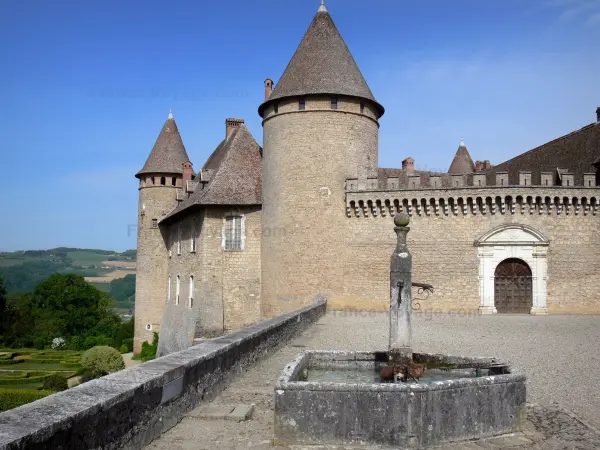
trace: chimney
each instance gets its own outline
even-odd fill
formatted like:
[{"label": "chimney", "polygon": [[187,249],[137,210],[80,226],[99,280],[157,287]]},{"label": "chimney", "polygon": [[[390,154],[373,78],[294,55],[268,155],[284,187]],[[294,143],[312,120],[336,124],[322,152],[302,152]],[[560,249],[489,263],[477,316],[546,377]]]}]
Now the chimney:
[{"label": "chimney", "polygon": [[484,162],[482,161],[477,160],[475,163],[475,172],[480,172],[484,170]]},{"label": "chimney", "polygon": [[409,175],[413,174],[414,170],[414,159],[410,157],[409,157],[402,161],[402,169],[407,171],[405,172]]},{"label": "chimney", "polygon": [[185,189],[187,181],[190,181],[192,178],[193,171],[192,167],[192,163],[190,161],[186,161],[188,162],[183,163],[183,188]]},{"label": "chimney", "polygon": [[267,78],[264,83],[265,89],[265,101],[268,100],[269,96],[270,96],[273,89],[273,80],[272,80],[269,78]]},{"label": "chimney", "polygon": [[597,123],[600,123],[600,107],[598,107],[596,111],[597,117]]},{"label": "chimney", "polygon": [[226,120],[226,140],[228,139],[235,129],[239,128],[244,122],[244,119],[228,118]]},{"label": "chimney", "polygon": [[482,170],[487,171],[485,170],[489,170],[493,167],[492,166],[489,160],[485,160],[484,162],[483,160],[483,165]]}]

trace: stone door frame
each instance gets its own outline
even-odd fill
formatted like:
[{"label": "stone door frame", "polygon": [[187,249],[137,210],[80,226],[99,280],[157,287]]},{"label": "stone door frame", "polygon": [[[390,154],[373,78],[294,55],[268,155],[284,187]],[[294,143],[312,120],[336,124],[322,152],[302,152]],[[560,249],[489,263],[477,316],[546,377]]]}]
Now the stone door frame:
[{"label": "stone door frame", "polygon": [[499,263],[509,258],[517,258],[526,262],[530,267],[532,274],[532,283],[533,305],[529,314],[536,315],[547,315],[547,257],[549,241],[541,232],[527,225],[515,224],[504,224],[489,231],[474,242],[474,246],[478,248],[480,301],[479,314],[496,314],[495,301],[495,271]]}]

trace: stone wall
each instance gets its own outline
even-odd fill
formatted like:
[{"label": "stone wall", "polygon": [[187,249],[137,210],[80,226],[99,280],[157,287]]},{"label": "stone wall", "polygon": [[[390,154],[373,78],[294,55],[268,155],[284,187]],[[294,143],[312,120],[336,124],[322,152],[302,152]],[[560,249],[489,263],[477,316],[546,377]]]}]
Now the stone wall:
[{"label": "stone wall", "polygon": [[148,185],[139,189],[138,222],[137,252],[135,322],[134,337],[134,352],[139,352],[143,341],[152,342],[153,333],[160,331],[161,322],[166,295],[167,277],[166,238],[160,228],[153,228],[153,220],[159,221],[176,206],[176,188],[171,186],[158,186]]},{"label": "stone wall", "polygon": [[[162,355],[188,348],[196,337],[210,337],[254,323],[261,319],[260,308],[260,267],[261,215],[260,207],[222,207],[216,206],[196,210],[168,226],[165,232],[170,236],[170,255],[168,259],[167,280],[171,279],[171,293],[169,301],[168,288],[163,292],[166,300],[163,317],[163,326],[159,341],[159,354]],[[223,246],[223,234],[225,219],[229,215],[239,215],[243,217],[243,251],[224,251]],[[190,305],[190,276],[194,277],[194,291],[191,296],[193,300]],[[180,297],[177,305],[176,286],[178,275],[180,279]],[[192,231],[196,232],[196,250],[192,249]],[[181,227],[181,250],[179,253],[178,236]]]},{"label": "stone wall", "polygon": [[[543,234],[549,241],[547,253],[547,305],[549,313],[600,313],[600,302],[594,280],[600,268],[600,215],[573,206],[560,212],[528,205],[524,208],[518,207],[513,214],[509,206],[503,214],[499,205],[495,213],[474,214],[473,210],[460,207],[444,209],[443,204],[438,213],[432,206],[429,210],[413,208],[408,242],[413,258],[413,281],[433,284],[436,292],[420,305],[423,310],[437,310],[458,312],[476,312],[480,304],[479,260],[474,241],[497,226],[512,223],[530,226]],[[388,274],[389,260],[395,244],[392,219],[395,208],[359,210],[359,215],[349,206],[346,225],[347,255],[344,264],[344,295],[341,300],[331,296],[330,308],[388,309]],[[373,205],[394,203],[394,198],[407,199],[438,198],[477,196],[483,197],[512,194],[516,197],[573,197],[590,199],[598,196],[598,189],[548,189],[496,189],[440,190],[367,193],[349,193],[346,201]]]},{"label": "stone wall", "polygon": [[141,449],[180,421],[183,415],[203,402],[213,399],[233,377],[258,360],[263,358],[301,332],[325,313],[326,303],[319,303],[281,316],[167,356],[90,382],[0,414],[0,450],[58,449],[63,450],[102,449]]},{"label": "stone wall", "polygon": [[273,103],[265,110],[262,191],[263,196],[262,295],[264,315],[271,316],[309,302],[324,292],[338,294],[342,293],[343,274],[340,262],[344,260],[345,245],[344,188],[346,178],[377,176],[378,124],[373,106],[367,101],[362,112],[358,100],[339,97],[337,110],[331,110],[331,98],[307,96],[305,110],[299,110],[298,99],[285,99],[280,101],[275,112]]}]

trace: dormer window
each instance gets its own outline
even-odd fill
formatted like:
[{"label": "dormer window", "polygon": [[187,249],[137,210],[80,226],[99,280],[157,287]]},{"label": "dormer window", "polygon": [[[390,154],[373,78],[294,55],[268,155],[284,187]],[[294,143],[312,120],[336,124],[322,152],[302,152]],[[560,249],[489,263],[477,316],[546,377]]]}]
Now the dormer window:
[{"label": "dormer window", "polygon": [[331,109],[333,110],[337,110],[338,108],[338,99],[336,98],[332,98],[331,101]]},{"label": "dormer window", "polygon": [[303,111],[304,110],[306,109],[306,102],[305,98],[301,98],[299,101],[299,110]]}]

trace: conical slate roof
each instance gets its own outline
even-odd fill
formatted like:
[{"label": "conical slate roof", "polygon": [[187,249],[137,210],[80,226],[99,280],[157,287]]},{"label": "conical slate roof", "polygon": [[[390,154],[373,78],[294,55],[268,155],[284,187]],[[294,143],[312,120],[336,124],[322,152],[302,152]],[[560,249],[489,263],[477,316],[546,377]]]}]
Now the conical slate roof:
[{"label": "conical slate roof", "polygon": [[286,97],[320,94],[346,95],[366,99],[376,104],[382,116],[384,109],[375,99],[354,59],[327,10],[322,4],[287,67],[268,99],[259,108],[260,116],[269,102]]},{"label": "conical slate roof", "polygon": [[473,161],[463,141],[462,140],[454,158],[448,170],[448,174],[472,174],[475,170],[475,166]]},{"label": "conical slate roof", "polygon": [[143,168],[135,175],[138,177],[143,174],[156,173],[174,173],[178,174],[183,172],[183,163],[189,161],[189,159],[174,119],[172,113],[170,113]]}]

